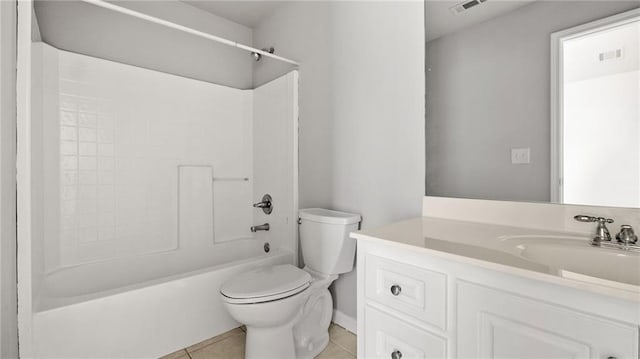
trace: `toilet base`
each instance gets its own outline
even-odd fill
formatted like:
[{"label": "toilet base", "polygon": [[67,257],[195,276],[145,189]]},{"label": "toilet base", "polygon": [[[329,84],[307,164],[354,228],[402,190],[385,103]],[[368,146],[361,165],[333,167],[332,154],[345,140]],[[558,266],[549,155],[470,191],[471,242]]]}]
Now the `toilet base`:
[{"label": "toilet base", "polygon": [[286,325],[275,328],[253,328],[247,326],[245,350],[245,359],[277,359],[296,358],[295,347],[293,337],[292,329],[290,325]]}]

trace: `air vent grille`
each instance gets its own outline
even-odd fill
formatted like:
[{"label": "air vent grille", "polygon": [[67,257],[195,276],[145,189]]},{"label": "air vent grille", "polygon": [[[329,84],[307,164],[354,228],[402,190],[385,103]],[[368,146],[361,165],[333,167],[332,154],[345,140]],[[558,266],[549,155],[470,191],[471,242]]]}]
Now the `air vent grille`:
[{"label": "air vent grille", "polygon": [[623,58],[623,48],[618,48],[620,49],[616,49],[602,52],[598,54],[598,58],[600,62],[603,62],[612,60],[621,59]]},{"label": "air vent grille", "polygon": [[470,0],[458,4],[450,8],[450,11],[455,15],[459,14],[470,9],[488,1],[489,0]]}]

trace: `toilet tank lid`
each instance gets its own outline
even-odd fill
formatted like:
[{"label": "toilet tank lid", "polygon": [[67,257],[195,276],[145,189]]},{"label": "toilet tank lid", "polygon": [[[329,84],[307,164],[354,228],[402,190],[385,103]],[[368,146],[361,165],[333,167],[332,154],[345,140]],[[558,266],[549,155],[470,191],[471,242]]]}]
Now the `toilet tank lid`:
[{"label": "toilet tank lid", "polygon": [[303,209],[299,211],[299,217],[304,220],[306,220],[323,223],[334,224],[353,224],[357,223],[361,221],[361,216],[357,214],[337,211],[319,208],[310,208],[308,209]]}]

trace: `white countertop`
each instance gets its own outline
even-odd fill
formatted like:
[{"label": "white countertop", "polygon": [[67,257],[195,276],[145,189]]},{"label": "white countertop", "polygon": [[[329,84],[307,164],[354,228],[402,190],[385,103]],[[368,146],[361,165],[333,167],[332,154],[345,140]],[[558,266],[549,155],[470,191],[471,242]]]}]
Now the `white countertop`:
[{"label": "white countertop", "polygon": [[[399,222],[376,228],[353,232],[350,236],[358,240],[373,241],[382,241],[387,244],[420,251],[459,262],[471,264],[529,278],[594,292],[627,300],[640,301],[640,253],[594,247],[589,244],[590,239],[579,234],[545,231],[534,229],[424,217]],[[545,258],[538,260],[527,258],[523,254],[527,246],[538,248],[544,247],[553,254],[555,244],[559,242],[558,238],[572,244],[561,249],[573,251],[566,259],[556,257],[552,265],[548,263],[553,258]],[[621,258],[625,260],[625,267],[621,269],[620,262]],[[601,253],[606,257],[600,258]]]}]

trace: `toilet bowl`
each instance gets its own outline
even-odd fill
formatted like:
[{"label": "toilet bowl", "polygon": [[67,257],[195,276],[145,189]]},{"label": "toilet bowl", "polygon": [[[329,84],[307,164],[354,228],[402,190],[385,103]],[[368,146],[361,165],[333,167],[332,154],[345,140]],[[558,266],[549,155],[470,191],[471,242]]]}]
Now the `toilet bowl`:
[{"label": "toilet bowl", "polygon": [[352,270],[355,257],[355,241],[348,237],[349,232],[356,230],[361,218],[359,215],[322,209],[300,210],[300,238],[303,256],[307,266],[302,269],[290,264],[263,267],[235,276],[220,287],[220,294],[223,302],[230,315],[237,321],[246,325],[247,330],[245,358],[250,359],[284,359],[288,358],[307,359],[313,358],[325,348],[329,341],[328,328],[330,324],[333,310],[332,298],[328,288],[338,275]]}]

